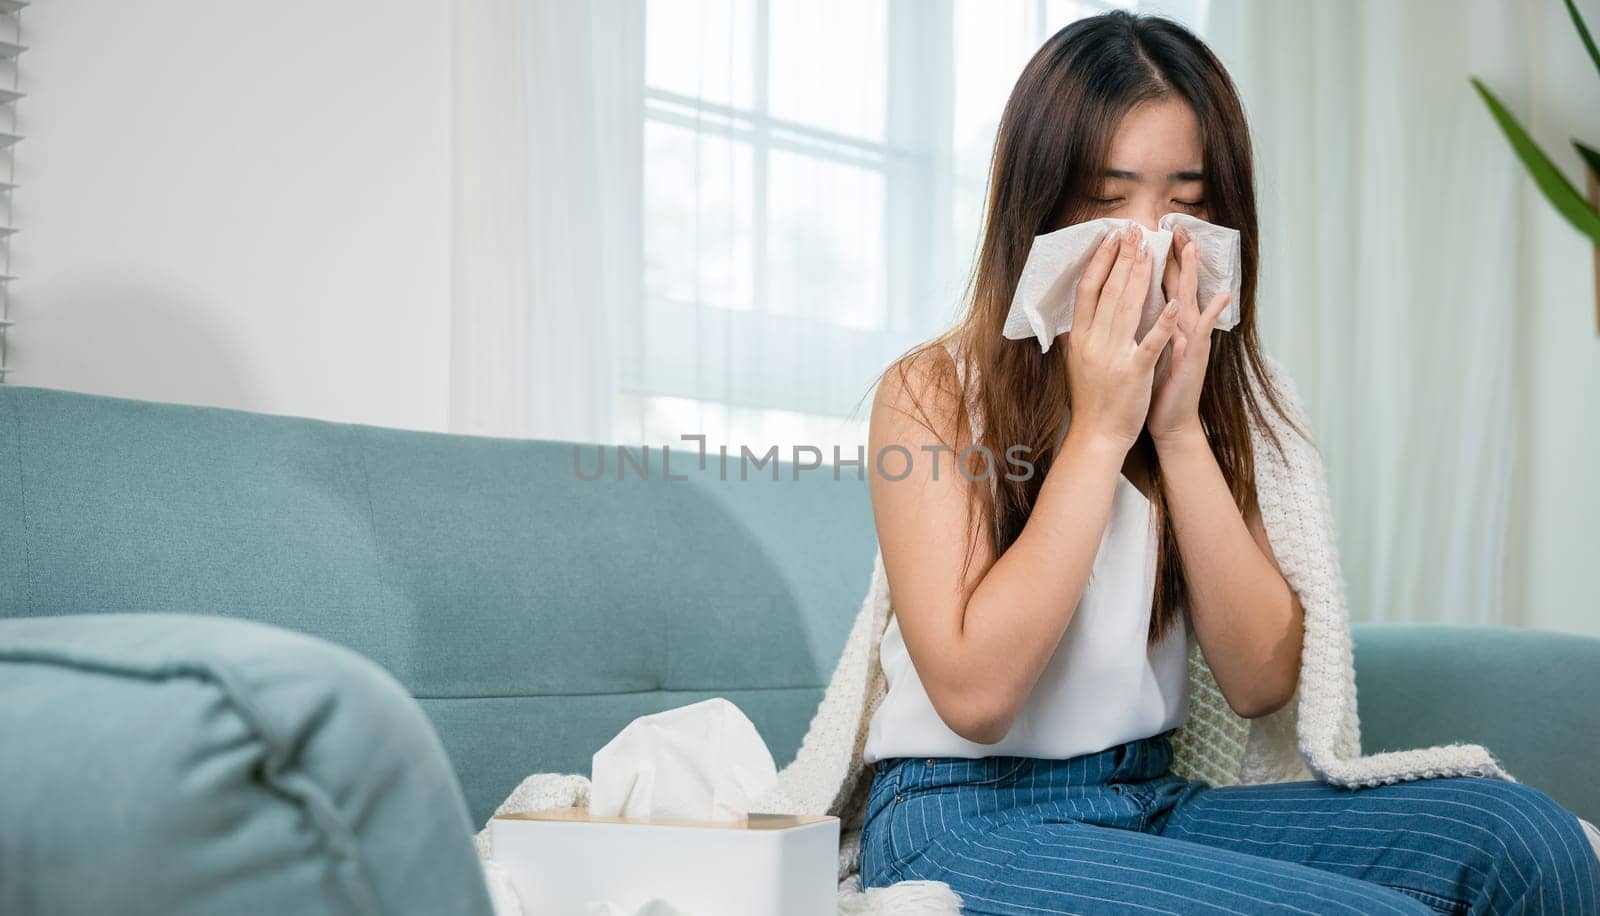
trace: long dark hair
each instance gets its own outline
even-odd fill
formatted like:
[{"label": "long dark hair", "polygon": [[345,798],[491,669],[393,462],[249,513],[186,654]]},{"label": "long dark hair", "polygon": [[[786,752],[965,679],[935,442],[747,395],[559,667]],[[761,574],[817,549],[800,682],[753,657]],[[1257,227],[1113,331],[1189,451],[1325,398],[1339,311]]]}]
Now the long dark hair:
[{"label": "long dark hair", "polygon": [[[1035,472],[1018,481],[973,459],[974,506],[986,516],[996,558],[1018,538],[1037,498],[1062,429],[1064,404],[1071,409],[1063,346],[1042,355],[1033,340],[1009,341],[1001,333],[1033,236],[1092,218],[1096,186],[1117,126],[1130,108],[1150,100],[1175,97],[1193,109],[1201,129],[1208,221],[1240,231],[1242,270],[1238,326],[1214,334],[1198,412],[1205,432],[1240,512],[1255,504],[1255,468],[1246,410],[1265,426],[1263,411],[1246,380],[1253,375],[1274,410],[1304,436],[1272,387],[1260,354],[1256,324],[1258,233],[1251,146],[1243,107],[1226,69],[1198,37],[1171,19],[1114,10],[1072,22],[1048,39],[1027,63],[1005,106],[993,152],[982,238],[964,294],[969,307],[955,327],[901,355],[885,372],[900,371],[903,381],[912,362],[951,343],[969,368],[956,398],[958,422],[966,425],[968,398],[983,418],[978,444],[997,457],[1013,445],[1028,445]],[[1133,448],[1143,450],[1153,470],[1153,500],[1162,521],[1149,645],[1157,644],[1186,610],[1188,590],[1175,533],[1169,520],[1153,443],[1146,430]],[[923,423],[933,429],[919,403]],[[1283,447],[1267,426],[1275,447]]]}]

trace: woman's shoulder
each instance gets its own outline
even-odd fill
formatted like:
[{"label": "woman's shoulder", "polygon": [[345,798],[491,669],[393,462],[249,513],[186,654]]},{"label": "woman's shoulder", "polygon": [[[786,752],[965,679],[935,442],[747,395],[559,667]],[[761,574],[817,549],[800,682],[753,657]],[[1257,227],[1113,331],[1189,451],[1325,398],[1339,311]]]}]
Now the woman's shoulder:
[{"label": "woman's shoulder", "polygon": [[941,429],[946,428],[960,413],[959,406],[962,402],[965,370],[956,342],[952,339],[940,337],[919,344],[904,353],[886,368],[880,377],[875,398],[875,410],[886,408],[901,414],[922,417]]},{"label": "woman's shoulder", "polygon": [[[1265,402],[1271,409],[1263,411],[1260,419],[1266,423],[1266,430],[1274,441],[1280,441],[1279,431],[1292,433],[1295,439],[1314,442],[1310,417],[1294,375],[1282,361],[1263,350],[1258,350],[1261,370],[1258,377],[1251,376],[1250,384],[1257,405]],[[1256,421],[1255,412],[1251,412],[1251,420]]]}]

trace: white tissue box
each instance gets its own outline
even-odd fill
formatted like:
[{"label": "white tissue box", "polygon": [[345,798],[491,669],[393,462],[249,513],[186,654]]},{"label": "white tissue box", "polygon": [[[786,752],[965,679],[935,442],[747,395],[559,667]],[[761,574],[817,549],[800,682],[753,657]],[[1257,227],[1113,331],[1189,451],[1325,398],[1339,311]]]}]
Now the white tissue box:
[{"label": "white tissue box", "polygon": [[496,815],[490,822],[493,859],[508,870],[526,913],[574,915],[611,912],[607,904],[631,916],[649,902],[659,901],[692,916],[832,916],[836,911],[840,820],[833,816],[798,816],[752,813],[744,821],[709,821],[592,817],[585,805],[514,815]]}]

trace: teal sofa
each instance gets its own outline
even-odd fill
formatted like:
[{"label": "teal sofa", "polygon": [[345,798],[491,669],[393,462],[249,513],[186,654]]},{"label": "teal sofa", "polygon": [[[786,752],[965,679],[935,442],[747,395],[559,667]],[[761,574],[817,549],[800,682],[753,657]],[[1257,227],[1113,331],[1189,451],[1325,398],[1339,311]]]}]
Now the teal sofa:
[{"label": "teal sofa", "polygon": [[[875,539],[866,486],[852,472],[753,464],[698,462],[691,443],[673,443],[667,480],[660,444],[618,480],[616,449],[605,449],[606,475],[593,480],[597,447],[400,430],[0,385],[0,913],[243,913],[489,913],[471,836],[528,772],[588,772],[591,754],[634,717],[720,695],[752,717],[781,765],[794,757],[869,581]],[[1541,631],[1369,624],[1355,628],[1364,746],[1369,750],[1460,740],[1485,742],[1515,772],[1592,821],[1600,815],[1600,793],[1591,774],[1600,748],[1593,712],[1600,704],[1600,640]]]}]

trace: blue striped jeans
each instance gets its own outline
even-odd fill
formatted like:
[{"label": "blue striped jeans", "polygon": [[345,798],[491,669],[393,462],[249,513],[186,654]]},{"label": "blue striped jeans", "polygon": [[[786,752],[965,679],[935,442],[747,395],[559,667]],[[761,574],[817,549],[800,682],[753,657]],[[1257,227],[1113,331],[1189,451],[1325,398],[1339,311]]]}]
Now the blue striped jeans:
[{"label": "blue striped jeans", "polygon": [[965,913],[1341,913],[1600,914],[1600,864],[1576,816],[1536,788],[1493,778],[1443,777],[1352,790],[1316,781],[1221,787],[1171,774],[1171,731],[1066,760],[1011,756],[884,759],[873,772],[860,850],[863,889],[923,878],[946,882],[962,899]]}]

